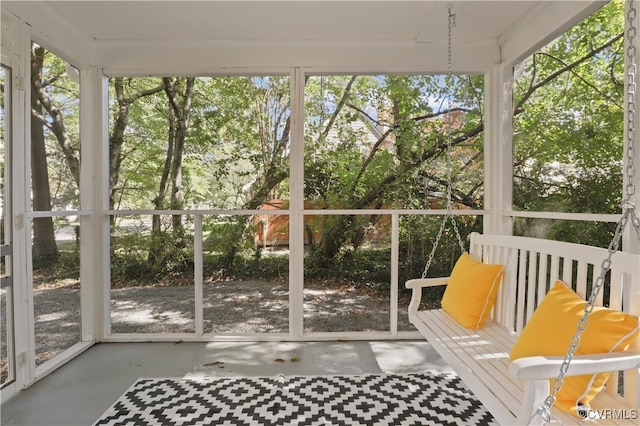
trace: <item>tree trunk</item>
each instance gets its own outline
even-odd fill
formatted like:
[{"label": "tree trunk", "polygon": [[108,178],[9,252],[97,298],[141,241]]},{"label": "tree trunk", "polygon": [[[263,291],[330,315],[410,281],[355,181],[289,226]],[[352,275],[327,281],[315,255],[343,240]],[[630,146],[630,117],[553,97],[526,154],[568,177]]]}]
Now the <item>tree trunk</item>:
[{"label": "tree trunk", "polygon": [[[32,202],[34,211],[51,211],[51,206],[50,190],[43,124],[33,115],[42,116],[43,109],[38,96],[41,88],[42,71],[45,49],[35,44],[32,48],[31,67],[31,104],[32,108],[31,133],[31,168],[32,190]],[[32,250],[34,265],[48,262],[57,259],[58,254],[52,217],[33,218],[33,228],[34,238]]]},{"label": "tree trunk", "polygon": [[[154,210],[164,210],[165,206],[165,202],[169,180],[169,177],[171,173],[171,166],[173,162],[175,139],[175,115],[173,109],[169,107],[168,114],[168,127],[167,148],[167,152],[163,168],[159,186],[158,194],[154,200]],[[161,230],[161,223],[159,215],[154,215],[152,221],[152,233],[155,235],[159,234]]]},{"label": "tree trunk", "polygon": [[[180,104],[180,78],[173,79],[164,77],[163,86],[169,102],[168,117],[168,143],[167,154],[162,173],[158,194],[154,202],[154,210],[164,210],[169,187],[171,188],[170,199],[170,209],[179,211],[182,207],[182,161],[185,141],[187,133],[195,80],[192,76],[185,79],[186,84],[185,91]],[[152,244],[149,255],[149,260],[153,265],[162,262],[163,254],[166,250],[166,241],[160,238],[162,233],[160,215],[154,215],[152,219],[152,238],[157,239],[156,243]],[[183,230],[182,215],[172,215],[172,226],[175,235],[179,237]],[[179,238],[171,244],[181,244],[183,239]]]},{"label": "tree trunk", "polygon": [[41,117],[42,107],[51,119],[44,122],[56,139],[64,156],[65,161],[68,166],[78,190],[80,183],[80,161],[77,154],[70,137],[65,127],[62,111],[56,106],[42,86],[39,84],[37,95],[40,102],[40,107],[39,112]]},{"label": "tree trunk", "polygon": [[[191,77],[185,80],[186,87],[181,106],[178,100],[180,80],[178,77],[171,87],[169,82],[165,80],[165,91],[169,99],[171,107],[174,111],[176,128],[175,133],[174,153],[171,168],[171,182],[172,186],[171,195],[171,209],[176,210],[182,209],[183,205],[182,178],[182,164],[185,141],[187,133],[192,101],[195,78]],[[172,218],[172,224],[174,231],[182,231],[182,215],[174,215]]]}]

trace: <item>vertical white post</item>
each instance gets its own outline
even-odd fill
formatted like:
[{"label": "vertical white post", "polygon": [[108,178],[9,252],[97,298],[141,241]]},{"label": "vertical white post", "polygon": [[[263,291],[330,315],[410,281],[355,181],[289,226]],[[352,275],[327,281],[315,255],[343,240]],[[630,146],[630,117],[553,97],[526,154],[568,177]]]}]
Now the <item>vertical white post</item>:
[{"label": "vertical white post", "polygon": [[291,130],[290,138],[291,142],[290,157],[290,190],[289,243],[290,254],[289,265],[289,333],[292,338],[300,338],[303,334],[304,274],[304,193],[303,189],[304,171],[304,72],[299,68],[293,68],[291,74]]},{"label": "vertical white post", "polygon": [[[627,1],[625,7],[625,58],[625,98],[623,160],[623,200],[627,195],[627,187],[636,188],[632,192],[631,201],[636,207],[636,214],[640,214],[640,100],[639,96],[640,88],[640,1]],[[629,116],[628,98],[627,97],[629,82],[627,75],[629,68],[628,48],[631,40],[635,49],[635,76],[634,80],[636,88],[634,97],[635,109],[633,117]],[[640,239],[630,222],[623,234],[622,241],[622,246],[625,252],[640,253]],[[636,29],[630,33],[635,37],[629,41],[630,32],[629,11],[632,5],[636,11],[632,25]],[[634,127],[633,138],[633,150],[629,152],[629,121],[633,118]],[[634,167],[631,175],[627,171],[627,167],[631,161]]]},{"label": "vertical white post", "polygon": [[103,299],[110,293],[104,291],[104,286],[108,287],[109,280],[104,271],[109,269],[108,249],[105,245],[108,238],[108,217],[103,214],[103,209],[108,208],[108,165],[105,160],[108,156],[108,131],[106,103],[107,89],[106,80],[97,68],[82,68],[80,72],[80,130],[81,152],[80,183],[80,210],[84,212],[90,211],[90,215],[80,215],[80,249],[81,341],[97,341],[101,339],[105,304]]},{"label": "vertical white post", "polygon": [[24,277],[25,281],[21,283],[21,312],[20,325],[17,329],[17,333],[25,332],[26,345],[22,348],[26,351],[18,354],[18,367],[23,363],[24,385],[28,387],[36,378],[35,348],[33,275],[32,260],[32,221],[27,214],[32,211],[30,194],[31,190],[31,89],[30,81],[31,75],[30,69],[31,61],[31,27],[26,24],[20,26],[20,70],[18,87],[24,94],[23,109],[19,112],[24,115],[24,139],[19,142],[24,144],[23,163],[14,164],[24,164],[24,171],[19,187],[15,186],[14,196],[19,193],[20,201],[20,212],[17,218],[17,226],[20,230],[20,237],[14,235],[15,239],[21,239],[24,244],[24,263],[19,264],[24,268]]},{"label": "vertical white post", "polygon": [[80,195],[81,211],[91,213],[80,217],[80,257],[81,307],[82,341],[99,341],[110,332],[110,219],[107,213],[109,209],[109,143],[108,114],[108,80],[98,68],[81,69],[81,103],[80,128],[81,146]]},{"label": "vertical white post", "polygon": [[[12,170],[11,187],[12,207],[13,281],[14,322],[16,361],[16,390],[25,387],[35,379],[35,345],[33,323],[33,300],[31,262],[31,225],[26,213],[30,208],[30,142],[31,138],[29,117],[31,112],[30,97],[30,27],[16,18],[9,20],[10,16],[3,16],[3,26],[10,22],[10,27],[3,28],[3,56],[11,55],[12,79],[12,115],[11,154]],[[10,34],[11,39],[5,39]]]},{"label": "vertical white post", "polygon": [[204,331],[203,322],[203,218],[201,214],[196,214],[194,217],[194,276],[195,316],[195,331],[197,336],[202,336]]},{"label": "vertical white post", "polygon": [[102,292],[98,299],[102,306],[100,311],[102,320],[100,326],[103,337],[111,333],[111,261],[110,238],[111,234],[110,217],[107,212],[110,208],[110,183],[110,156],[109,133],[109,82],[107,77],[101,74],[101,96],[100,100],[101,108],[98,113],[101,118],[99,128],[95,131],[100,133],[101,149],[101,156],[99,160],[101,167],[96,175],[99,186],[104,189],[99,200],[100,204],[95,213],[96,226],[102,236],[98,253],[100,269],[101,281],[99,288]]},{"label": "vertical white post", "polygon": [[390,305],[390,331],[392,335],[396,335],[398,332],[398,301],[399,259],[399,214],[395,213],[392,214],[391,243],[391,260]]},{"label": "vertical white post", "polygon": [[512,209],[512,193],[513,183],[512,179],[513,135],[513,64],[496,64],[485,76],[485,99],[484,185],[484,207],[487,212],[483,219],[483,232],[487,234],[502,234],[511,235],[513,230],[513,219],[507,215]]}]

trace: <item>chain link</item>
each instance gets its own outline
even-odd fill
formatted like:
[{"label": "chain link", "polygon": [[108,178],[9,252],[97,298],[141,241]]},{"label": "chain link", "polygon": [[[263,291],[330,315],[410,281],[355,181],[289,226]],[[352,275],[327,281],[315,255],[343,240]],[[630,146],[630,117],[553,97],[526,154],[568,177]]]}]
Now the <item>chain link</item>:
[{"label": "chain link", "polygon": [[[456,222],[452,213],[452,167],[451,148],[452,144],[451,137],[451,130],[454,123],[452,114],[449,111],[449,116],[447,122],[447,174],[446,213],[441,223],[440,227],[433,244],[432,248],[421,277],[426,278],[445,228],[447,222],[450,218],[461,252],[466,252],[465,247]],[[452,13],[451,3],[448,8],[448,59],[447,68],[448,76],[452,77],[452,29],[456,24],[456,15]],[[448,108],[451,112],[452,106],[452,94],[449,90],[448,99]]]},{"label": "chain link", "polygon": [[[637,11],[632,0],[629,0],[630,5],[627,14],[627,20],[629,24],[627,34],[628,41],[627,56],[628,60],[627,71],[628,82],[627,95],[627,119],[628,123],[627,138],[627,176],[628,180],[626,188],[626,201],[630,202],[630,198],[634,195],[636,190],[634,182],[635,172],[635,138],[636,98],[636,91],[637,87],[636,82],[637,65],[635,62],[636,52],[635,39],[637,35],[637,29],[635,26],[635,21],[637,17]],[[636,219],[632,223],[637,224]]]},{"label": "chain link", "polygon": [[628,179],[624,199],[621,205],[622,215],[617,225],[614,235],[608,247],[608,254],[601,264],[601,271],[593,286],[590,296],[584,310],[583,318],[578,322],[575,336],[571,339],[568,351],[563,361],[558,375],[553,382],[550,394],[545,400],[542,406],[537,411],[546,423],[551,421],[551,407],[555,403],[557,393],[561,388],[567,371],[581,340],[581,335],[588,325],[588,317],[593,310],[598,296],[604,284],[607,272],[610,270],[613,256],[619,247],[622,234],[630,220],[640,239],[640,220],[631,199],[635,192],[635,187],[633,180],[635,173],[634,161],[635,151],[635,118],[636,104],[635,100],[636,88],[635,82],[637,67],[635,63],[636,55],[635,38],[637,30],[635,24],[637,13],[632,0],[628,0],[629,8],[627,18],[629,24],[627,34],[628,42],[627,57],[628,61],[627,72],[628,79],[627,96],[627,162],[628,160],[626,171]]},{"label": "chain link", "polygon": [[[452,213],[452,168],[451,147],[452,143],[451,134],[451,129],[453,128],[454,120],[453,114],[449,113],[449,122],[447,134],[447,169],[448,173],[447,188],[447,214],[451,220],[460,250],[464,252],[465,248],[456,222]],[[450,77],[452,74],[452,30],[456,25],[456,15],[452,13],[452,8],[450,3],[448,10],[448,73]],[[451,93],[449,93],[448,108],[450,112],[453,106]]]},{"label": "chain link", "polygon": [[[627,198],[635,194],[636,189],[633,180],[635,173],[634,158],[635,160],[635,147],[633,142],[635,141],[635,116],[636,106],[635,97],[637,88],[635,78],[637,70],[637,66],[634,60],[636,53],[636,48],[633,43],[637,31],[633,24],[630,24],[627,34],[629,40],[627,52],[628,61],[627,72],[628,78],[627,99],[627,122],[628,126],[627,137],[628,142],[627,147],[627,176],[628,180],[626,188],[626,192]],[[629,10],[627,18],[630,23],[634,23],[637,13],[633,5]]]}]

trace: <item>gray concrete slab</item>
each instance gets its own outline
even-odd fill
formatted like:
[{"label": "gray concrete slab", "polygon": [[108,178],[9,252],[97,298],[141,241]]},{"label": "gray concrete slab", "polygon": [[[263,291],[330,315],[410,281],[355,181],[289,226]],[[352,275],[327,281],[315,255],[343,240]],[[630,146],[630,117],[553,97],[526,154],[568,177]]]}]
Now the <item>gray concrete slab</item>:
[{"label": "gray concrete slab", "polygon": [[451,371],[446,364],[426,341],[379,341],[375,342],[353,341],[327,342],[226,342],[204,343],[104,343],[96,345],[67,364],[5,402],[0,409],[1,425],[46,426],[89,426],[140,377],[177,377],[192,378],[201,377],[299,375],[377,373],[404,373],[426,371]]}]

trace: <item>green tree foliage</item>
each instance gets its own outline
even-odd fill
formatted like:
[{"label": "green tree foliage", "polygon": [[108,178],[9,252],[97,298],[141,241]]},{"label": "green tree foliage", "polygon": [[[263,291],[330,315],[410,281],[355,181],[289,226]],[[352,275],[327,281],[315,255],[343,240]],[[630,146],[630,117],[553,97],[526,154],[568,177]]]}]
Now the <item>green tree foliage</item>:
[{"label": "green tree foliage", "polygon": [[[527,59],[518,70],[521,74],[516,81],[514,129],[514,208],[524,210],[593,213],[618,213],[621,200],[622,169],[624,55],[623,44],[623,1],[614,1]],[[605,246],[611,237],[611,226],[597,227],[586,232],[583,223],[563,221],[549,224],[543,233],[537,225],[537,236]],[[528,234],[535,221],[521,221],[517,232]]]},{"label": "green tree foliage", "polygon": [[[446,203],[442,201],[447,186],[447,144],[452,146],[452,180],[455,186],[453,200],[460,206],[479,207],[483,193],[479,190],[477,170],[481,168],[481,128],[482,78],[472,77],[410,76],[311,77],[307,83],[308,130],[305,136],[305,197],[329,208],[356,209],[419,208],[443,207]],[[363,245],[365,225],[377,223],[380,214],[367,217],[329,216],[323,220],[321,238],[314,245],[306,264],[310,274],[339,270],[345,253],[358,249]]]},{"label": "green tree foliage", "polygon": [[[144,126],[157,117],[159,108],[154,109],[154,99],[148,99],[144,102],[136,102],[141,99],[156,94],[164,89],[164,82],[158,79],[140,79],[117,77],[110,80],[110,114],[111,122],[109,138],[109,205],[112,209],[128,202],[122,199],[125,194],[136,196],[151,190],[153,181],[149,177],[149,170],[144,169],[149,163],[139,159],[127,163],[133,167],[124,171],[125,181],[120,181],[121,166],[124,158],[136,158],[141,151],[144,155],[151,144],[143,145],[143,142],[152,136],[151,127],[147,130]],[[147,135],[139,139],[137,135]]]},{"label": "green tree foliage", "polygon": [[[451,175],[453,207],[458,209],[483,207],[483,77],[477,76],[399,75],[332,75],[307,77],[305,84],[304,197],[312,209],[379,209],[379,215],[324,215],[306,226],[309,254],[305,264],[308,274],[348,269],[367,244],[366,230],[382,225],[386,208],[427,209],[446,207],[448,171]],[[257,209],[273,200],[290,200],[290,78],[286,76],[222,76],[218,77],[118,78],[110,79],[110,203],[113,208],[128,209],[208,208],[213,209]],[[617,213],[621,190],[623,48],[622,43],[622,1],[615,0],[518,66],[515,91],[514,204],[516,209],[609,213]],[[220,255],[226,268],[231,266],[240,253],[253,246],[254,222],[250,216],[208,218],[205,225],[209,237],[204,246]],[[401,222],[401,248],[407,274],[419,274],[440,222],[428,217],[406,217]],[[608,236],[606,226],[594,236],[582,231],[580,224],[552,224],[544,235],[549,238],[603,241]],[[55,173],[67,173],[74,180],[74,155],[78,140],[68,136],[71,151],[58,138],[49,164],[59,163]],[[68,84],[51,77],[58,74],[64,64],[53,62],[42,70],[52,74],[41,77],[45,87],[57,88],[50,98],[63,101],[72,95],[59,95]],[[441,255],[435,263],[449,267],[458,255],[451,229],[446,229]],[[459,220],[463,236],[480,228],[479,218],[472,217]],[[172,222],[156,222],[155,232],[179,228],[182,220],[176,216]],[[67,118],[64,123],[68,135],[77,123]],[[57,174],[48,179],[58,189]],[[160,249],[169,245],[163,236]]]},{"label": "green tree foliage", "polygon": [[[79,129],[79,97],[78,72],[63,60],[36,43],[32,43],[31,56],[31,181],[32,203],[34,210],[47,211],[54,209],[66,210],[79,208],[80,152]],[[56,260],[58,255],[54,226],[52,217],[34,218],[33,225],[34,238],[33,251],[33,261],[36,266]]]}]

